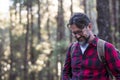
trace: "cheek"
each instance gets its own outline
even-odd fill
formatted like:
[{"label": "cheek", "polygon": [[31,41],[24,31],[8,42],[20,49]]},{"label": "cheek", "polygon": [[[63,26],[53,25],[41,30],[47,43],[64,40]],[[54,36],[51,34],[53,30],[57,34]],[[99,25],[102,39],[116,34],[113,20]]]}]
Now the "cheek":
[{"label": "cheek", "polygon": [[88,32],[84,32],[84,34],[83,34],[85,38],[89,37],[90,33]]}]

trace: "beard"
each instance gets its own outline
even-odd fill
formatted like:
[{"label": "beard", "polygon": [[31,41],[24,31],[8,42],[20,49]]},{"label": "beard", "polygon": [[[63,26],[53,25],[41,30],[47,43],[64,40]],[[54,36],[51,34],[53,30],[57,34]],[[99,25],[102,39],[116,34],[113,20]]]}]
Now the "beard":
[{"label": "beard", "polygon": [[86,45],[88,43],[90,36],[90,34],[88,37],[82,36],[78,38],[76,37],[77,40],[80,44],[82,46]]}]

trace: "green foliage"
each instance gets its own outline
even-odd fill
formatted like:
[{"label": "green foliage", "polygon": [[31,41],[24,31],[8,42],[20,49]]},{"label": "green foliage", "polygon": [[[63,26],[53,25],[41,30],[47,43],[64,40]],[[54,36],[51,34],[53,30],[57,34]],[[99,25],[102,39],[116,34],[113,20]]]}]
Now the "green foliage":
[{"label": "green foliage", "polygon": [[[15,43],[13,44],[12,44],[14,51],[19,52],[17,51],[22,51],[23,53],[24,49],[23,47],[25,46],[25,42],[24,35],[18,37],[17,36],[13,37],[12,38],[12,43]],[[21,43],[22,40],[22,45]]]},{"label": "green foliage", "polygon": [[68,41],[59,41],[61,42],[57,42],[54,46],[53,50],[53,54],[57,55],[60,54],[65,54],[68,44]]}]

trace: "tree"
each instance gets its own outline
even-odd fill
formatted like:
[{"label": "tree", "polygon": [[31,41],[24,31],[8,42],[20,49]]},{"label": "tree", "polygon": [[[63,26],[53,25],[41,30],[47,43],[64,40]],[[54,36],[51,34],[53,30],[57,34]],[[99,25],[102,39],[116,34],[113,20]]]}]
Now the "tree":
[{"label": "tree", "polygon": [[[35,57],[33,43],[33,38],[34,40],[33,33],[34,33],[33,26],[34,26],[33,23],[33,2],[34,1],[30,0],[30,17],[31,15],[30,22],[30,60],[32,65],[35,65]],[[30,75],[30,79],[33,80],[35,80],[35,71],[31,71]]]},{"label": "tree", "polygon": [[[97,15],[95,10],[96,6],[96,0],[87,0],[83,0],[84,8],[84,12],[88,15],[91,20],[93,26],[93,30],[92,30],[96,36],[98,33],[98,31],[96,21],[96,17]],[[92,3],[90,2],[92,1]]]},{"label": "tree", "polygon": [[63,9],[63,0],[58,0],[58,9],[57,22],[57,41],[60,41],[65,39],[65,33],[64,20],[64,16],[63,12],[64,14]]},{"label": "tree", "polygon": [[0,42],[0,80],[2,80],[3,71],[2,66],[2,59],[4,51],[2,40]]},{"label": "tree", "polygon": [[21,15],[22,3],[21,2],[23,1],[19,0],[19,22],[21,25],[21,18],[22,20]]},{"label": "tree", "polygon": [[112,42],[111,36],[111,32],[110,19],[109,5],[109,0],[97,0],[97,8],[98,14],[97,21],[99,33],[98,34],[99,37],[107,41]]},{"label": "tree", "polygon": [[[63,4],[63,0],[58,0],[58,8],[57,21],[57,41],[58,43],[64,40],[65,40],[65,32],[64,19],[64,15]],[[57,74],[59,73],[58,69],[58,65],[59,61],[61,65],[62,64],[61,57],[62,57],[61,53],[57,53],[59,54],[55,57],[57,57],[56,63],[57,61],[56,66],[56,75],[58,80],[60,80],[60,76]]]},{"label": "tree", "polygon": [[48,39],[50,42],[50,20],[49,15],[50,17],[49,10],[49,0],[47,0],[47,10],[46,10],[48,14],[47,23],[46,22],[47,26],[46,24],[47,31]]},{"label": "tree", "polygon": [[11,22],[10,26],[9,31],[10,45],[10,69],[9,80],[15,80],[16,76],[16,74],[13,70],[14,66],[13,65],[14,61],[14,57],[13,53],[14,55],[13,50],[13,43],[12,30],[13,27],[12,22],[13,24],[12,17],[13,15],[10,8],[10,24]]},{"label": "tree", "polygon": [[37,12],[38,16],[38,32],[37,30],[38,34],[38,39],[41,40],[41,25],[40,27],[41,23],[41,19],[40,10],[40,4],[41,6],[40,0],[37,0],[38,10]]},{"label": "tree", "polygon": [[[71,17],[73,14],[73,0],[71,0],[70,11],[71,13]],[[70,42],[72,42],[72,33],[70,31]]]},{"label": "tree", "polygon": [[[24,77],[23,78],[24,80],[28,80],[28,48],[29,48],[29,28],[30,28],[30,24],[29,24],[30,23],[29,14],[30,14],[30,10],[29,10],[30,9],[31,3],[30,3],[31,1],[30,0],[26,0],[25,5],[26,6],[26,11],[27,11],[27,24],[26,24],[26,34],[25,34],[25,50],[24,50]],[[29,1],[30,1],[30,2]]]}]

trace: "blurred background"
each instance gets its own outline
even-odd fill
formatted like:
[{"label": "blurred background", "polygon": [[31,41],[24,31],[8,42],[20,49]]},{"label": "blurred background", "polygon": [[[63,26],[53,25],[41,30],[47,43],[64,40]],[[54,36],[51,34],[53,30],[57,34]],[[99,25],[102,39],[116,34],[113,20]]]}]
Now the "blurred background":
[{"label": "blurred background", "polygon": [[94,34],[105,40],[112,43],[120,50],[120,0],[0,0],[0,80],[60,80],[61,78],[61,71],[63,67],[66,53],[68,46],[73,40],[73,38],[67,27],[66,27],[69,19],[71,15],[75,12],[79,12],[86,13],[89,17],[91,20],[93,24],[93,30]]}]

